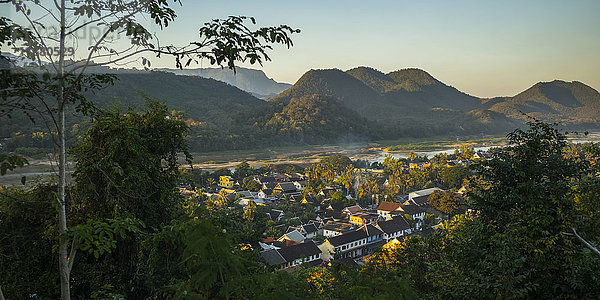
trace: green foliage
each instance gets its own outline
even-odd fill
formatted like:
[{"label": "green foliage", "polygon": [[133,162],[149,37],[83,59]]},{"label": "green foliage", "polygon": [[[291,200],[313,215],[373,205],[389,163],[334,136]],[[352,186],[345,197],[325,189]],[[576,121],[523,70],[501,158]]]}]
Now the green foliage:
[{"label": "green foliage", "polygon": [[57,257],[53,249],[55,247],[58,236],[56,228],[54,201],[56,188],[52,186],[38,185],[30,190],[0,187],[0,263],[2,271],[0,273],[0,282],[4,296],[8,299],[25,299],[34,294],[41,298],[56,299],[60,297],[58,270],[55,263]]},{"label": "green foliage", "polygon": [[428,203],[438,210],[444,213],[452,216],[461,213],[465,211],[465,206],[464,201],[461,196],[452,191],[434,191],[428,198]]},{"label": "green foliage", "polygon": [[[445,244],[441,259],[435,265],[433,284],[438,287],[442,296],[464,297],[469,298],[483,293],[497,297],[533,297],[537,298],[566,297],[580,298],[598,294],[599,277],[591,274],[598,274],[597,257],[593,257],[579,242],[564,234],[573,226],[595,223],[598,218],[596,214],[577,205],[587,193],[579,187],[597,186],[597,174],[589,173],[587,164],[563,157],[562,151],[567,144],[563,135],[546,123],[533,122],[527,131],[517,130],[508,136],[513,146],[498,150],[492,160],[481,162],[476,169],[484,183],[470,195],[472,207],[477,213],[455,219],[445,226],[445,234],[441,236],[441,243]],[[599,237],[599,231],[587,231],[586,235],[594,241]]]},{"label": "green foliage", "polygon": [[[18,167],[22,167],[27,164],[29,164],[29,162],[24,158],[20,156],[16,155],[12,155],[0,153],[0,176],[1,176],[5,175],[7,171],[11,171]],[[26,177],[24,175],[21,180],[22,184],[25,184]]]},{"label": "green foliage", "polygon": [[407,282],[400,274],[377,268],[360,268],[337,262],[333,262],[330,267],[310,269],[303,272],[299,273],[299,279],[308,281],[309,287],[306,292],[311,297],[322,299],[417,299],[417,295]]},{"label": "green foliage", "polygon": [[236,165],[233,175],[236,178],[244,178],[254,174],[254,171],[246,161],[242,161],[240,164]]},{"label": "green foliage", "polygon": [[451,189],[460,189],[463,185],[464,180],[472,175],[472,171],[466,166],[460,164],[450,167],[442,167],[439,172],[439,180],[444,187]]},{"label": "green foliage", "polygon": [[313,164],[304,170],[308,176],[307,183],[307,192],[311,192],[318,193],[320,188],[322,188],[329,184],[333,183],[336,178],[344,173],[351,172],[353,168],[351,160],[347,156],[339,155],[332,155],[321,159],[319,162]]},{"label": "green foliage", "polygon": [[86,224],[82,224],[69,228],[69,237],[78,245],[80,249],[94,255],[96,259],[105,252],[110,253],[116,248],[117,238],[124,239],[128,233],[137,234],[141,232],[140,228],[144,226],[143,222],[135,219],[127,218],[123,219],[109,219],[105,221],[88,220]]},{"label": "green foliage", "polygon": [[148,102],[147,111],[141,114],[130,110],[125,114],[114,112],[101,112],[96,115],[93,127],[81,137],[78,144],[71,151],[76,161],[75,171],[73,175],[75,180],[79,210],[88,217],[100,220],[110,218],[131,217],[140,219],[150,228],[156,228],[161,224],[167,224],[172,218],[176,204],[179,200],[174,193],[178,172],[178,153],[183,152],[188,162],[190,158],[184,138],[187,130],[185,123],[169,112],[165,105],[154,102]]},{"label": "green foliage", "polygon": [[243,179],[242,189],[251,191],[256,192],[260,190],[261,186],[259,183],[251,178],[248,177]]}]

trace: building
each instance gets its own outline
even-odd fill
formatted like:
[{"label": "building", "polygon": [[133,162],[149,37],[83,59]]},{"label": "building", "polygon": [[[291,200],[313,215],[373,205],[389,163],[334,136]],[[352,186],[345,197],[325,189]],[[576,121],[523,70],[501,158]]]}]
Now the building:
[{"label": "building", "polygon": [[413,203],[418,206],[422,206],[427,204],[428,203],[428,199],[431,194],[436,191],[443,191],[442,189],[435,187],[433,188],[425,189],[412,192],[409,195],[409,201]]},{"label": "building", "polygon": [[219,186],[229,189],[233,189],[235,182],[235,180],[230,176],[220,176],[219,179]]},{"label": "building", "polygon": [[285,234],[277,240],[279,241],[286,240],[284,239],[290,240],[301,243],[305,241],[305,236],[304,236],[297,230],[295,229]]},{"label": "building", "polygon": [[289,226],[288,231],[296,230],[302,234],[306,239],[311,239],[316,237],[318,233],[318,229],[316,225],[312,223],[301,225],[297,227],[290,227]]},{"label": "building", "polygon": [[378,222],[375,226],[383,232],[382,237],[386,243],[396,238],[407,235],[411,234],[411,228],[407,221],[401,216],[396,216],[386,221]]},{"label": "building", "polygon": [[273,190],[283,196],[291,196],[300,195],[300,193],[297,189],[295,184],[291,182],[281,182],[277,184]]},{"label": "building", "polygon": [[392,212],[397,211],[400,209],[401,204],[399,203],[394,202],[382,201],[377,208],[377,214],[386,219],[390,218],[392,214]]},{"label": "building", "polygon": [[320,250],[313,241],[306,241],[306,242],[290,246],[277,249],[269,249],[261,252],[261,259],[271,266],[273,266],[284,269],[298,266],[305,263],[315,267],[322,262],[322,254]]},{"label": "building", "polygon": [[424,208],[413,204],[414,203],[410,203],[408,204],[402,205],[400,206],[400,210],[404,216],[404,214],[406,214],[410,216],[411,216],[411,218],[415,220],[419,219],[419,220],[423,221],[425,217],[426,211]]},{"label": "building", "polygon": [[297,190],[302,191],[305,189],[306,185],[306,181],[304,180],[297,180],[299,181],[294,181],[293,183],[296,187]]},{"label": "building", "polygon": [[344,234],[328,238],[319,246],[322,252],[322,256],[323,260],[327,261],[338,258],[358,258],[370,254],[376,248],[384,244],[383,233],[381,230],[370,224],[360,227],[359,229],[344,233]]},{"label": "building", "polygon": [[334,221],[330,221],[323,225],[321,229],[322,235],[325,237],[332,237],[334,236],[341,235],[346,232],[348,232],[354,229],[355,228],[353,225],[343,222]]}]

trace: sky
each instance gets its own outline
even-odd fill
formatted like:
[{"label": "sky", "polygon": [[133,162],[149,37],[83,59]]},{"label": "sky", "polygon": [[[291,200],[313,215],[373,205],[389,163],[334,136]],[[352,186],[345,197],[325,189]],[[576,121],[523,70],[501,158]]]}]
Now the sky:
[{"label": "sky", "polygon": [[[406,68],[421,68],[441,81],[471,95],[482,97],[512,96],[541,81],[563,80],[583,82],[600,91],[600,16],[600,0],[578,0],[564,1],[546,0],[494,1],[440,0],[352,1],[309,0],[299,1],[202,1],[182,0],[183,6],[173,6],[178,16],[175,22],[157,34],[162,41],[183,44],[195,40],[202,24],[214,18],[225,18],[230,15],[254,16],[261,27],[285,24],[301,29],[302,33],[292,36],[294,44],[293,48],[277,47],[270,54],[273,60],[262,67],[255,65],[250,67],[262,70],[270,77],[280,82],[295,83],[307,70],[333,68],[346,70],[359,66],[370,66],[385,73]],[[152,59],[153,67],[174,67],[173,59]],[[191,67],[210,67],[207,60],[200,65]]]}]

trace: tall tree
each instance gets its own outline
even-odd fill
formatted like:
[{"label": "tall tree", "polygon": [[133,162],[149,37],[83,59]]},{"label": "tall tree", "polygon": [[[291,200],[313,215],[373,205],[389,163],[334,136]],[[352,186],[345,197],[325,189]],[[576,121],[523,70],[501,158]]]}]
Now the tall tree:
[{"label": "tall tree", "polygon": [[[232,16],[224,20],[213,20],[200,28],[198,39],[183,46],[162,43],[139,21],[144,18],[151,19],[161,30],[175,20],[176,15],[168,0],[142,0],[120,1],[105,0],[73,1],[59,0],[51,3],[33,0],[1,1],[12,6],[24,21],[18,24],[7,18],[2,18],[0,30],[5,38],[2,43],[13,47],[29,58],[37,61],[43,73],[43,84],[38,84],[40,76],[34,76],[25,84],[17,81],[18,86],[8,86],[3,91],[23,90],[23,86],[40,88],[32,92],[42,102],[43,112],[51,117],[53,129],[57,134],[58,164],[58,230],[63,237],[67,234],[66,197],[66,107],[74,102],[83,113],[91,107],[81,92],[112,82],[113,77],[88,73],[91,67],[126,63],[132,60],[140,62],[145,67],[151,67],[149,56],[173,55],[176,67],[188,66],[191,62],[206,58],[211,64],[226,65],[233,69],[236,61],[248,61],[252,64],[270,60],[267,51],[271,49],[271,44],[278,43],[289,46],[293,44],[288,34],[300,32],[285,25],[252,29],[246,23],[256,24],[254,18]],[[69,283],[72,260],[66,239],[60,239],[58,250],[62,299],[70,299]],[[101,33],[86,50],[68,46],[77,44],[80,33],[91,28],[99,29]],[[125,35],[131,45],[123,47],[115,40],[111,40],[114,34]],[[3,77],[21,76],[9,71]],[[26,109],[38,105],[24,105]],[[47,28],[58,28],[55,33]],[[22,97],[29,102],[32,97]],[[51,103],[50,98],[56,99]],[[172,3],[181,3],[176,0]]]}]

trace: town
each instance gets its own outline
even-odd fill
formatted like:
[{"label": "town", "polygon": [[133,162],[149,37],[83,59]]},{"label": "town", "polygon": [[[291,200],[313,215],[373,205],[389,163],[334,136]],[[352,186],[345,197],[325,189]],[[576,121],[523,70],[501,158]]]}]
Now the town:
[{"label": "town", "polygon": [[227,169],[219,169],[211,173],[205,171],[195,177],[203,186],[186,183],[179,186],[180,193],[192,201],[211,204],[215,208],[238,209],[244,211],[244,216],[250,216],[260,210],[267,216],[268,226],[262,237],[251,246],[260,252],[259,260],[276,269],[294,270],[306,266],[314,267],[326,264],[333,260],[340,260],[345,263],[362,265],[376,249],[389,247],[412,235],[428,235],[441,225],[443,221],[456,214],[464,212],[463,195],[467,189],[470,163],[491,157],[487,152],[475,152],[469,148],[463,147],[452,155],[438,154],[431,159],[412,154],[406,159],[396,159],[387,155],[383,163],[356,160],[340,155],[327,156],[304,169],[296,165],[276,166],[266,165],[258,169],[253,169],[245,162],[238,164],[233,172]]}]

